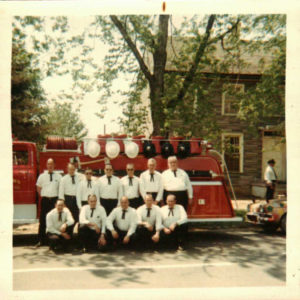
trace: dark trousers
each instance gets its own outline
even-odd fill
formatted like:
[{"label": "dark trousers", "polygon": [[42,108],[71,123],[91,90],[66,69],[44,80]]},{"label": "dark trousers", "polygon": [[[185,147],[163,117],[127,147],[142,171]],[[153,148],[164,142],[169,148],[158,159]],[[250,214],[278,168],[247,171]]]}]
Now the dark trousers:
[{"label": "dark trousers", "polygon": [[[70,240],[65,239],[63,236],[56,234],[48,232],[47,235],[49,243],[50,248],[54,250],[58,247],[62,247],[65,251],[70,245]],[[68,226],[66,230],[67,233],[71,236],[72,236],[73,228],[72,226]]]},{"label": "dark trousers", "polygon": [[143,201],[141,197],[136,197],[138,198],[133,198],[129,199],[129,206],[135,208],[135,209],[142,205],[143,205]]},{"label": "dark trousers", "polygon": [[165,234],[164,230],[161,230],[160,234],[161,244],[162,246],[166,248],[171,247],[175,247],[185,245],[187,241],[188,229],[188,225],[186,222],[185,224],[179,225],[176,226],[174,231],[169,234]]},{"label": "dark trousers", "polygon": [[276,181],[272,181],[272,186],[267,186],[266,197],[266,201],[269,202],[269,200],[274,198],[275,186]]},{"label": "dark trousers", "polygon": [[115,231],[117,232],[119,236],[118,239],[114,239],[112,235],[110,230],[108,230],[106,231],[107,241],[107,245],[108,243],[109,247],[116,246],[122,246],[120,245],[126,246],[132,248],[135,246],[136,242],[136,235],[134,232],[130,237],[130,239],[129,244],[125,245],[123,244],[123,240],[126,235],[127,235],[127,231],[123,231],[115,227]]},{"label": "dark trousers", "polygon": [[164,203],[166,203],[166,199],[168,195],[172,194],[175,195],[176,199],[176,204],[178,204],[182,205],[185,209],[185,211],[187,211],[188,203],[188,194],[186,190],[184,191],[168,191],[164,190],[163,199],[164,199]]},{"label": "dark trousers", "polygon": [[73,226],[73,228],[78,221],[79,219],[79,210],[77,206],[76,197],[77,196],[65,195],[64,194],[65,200],[65,204],[66,206],[70,211],[73,217],[75,222]]},{"label": "dark trousers", "polygon": [[118,200],[116,199],[110,199],[100,198],[101,204],[105,209],[107,215],[107,217],[116,206],[117,208]]},{"label": "dark trousers", "polygon": [[89,227],[90,226],[85,225],[83,226],[79,226],[78,233],[78,237],[80,244],[81,247],[88,249],[97,249],[98,245],[98,240],[100,236],[100,232],[99,234],[94,230]]},{"label": "dark trousers", "polygon": [[40,212],[39,223],[38,238],[41,243],[46,243],[46,216],[50,210],[51,211],[55,206],[55,203],[58,198],[59,197],[42,197],[41,200],[41,208]]},{"label": "dark trousers", "polygon": [[145,249],[146,248],[154,248],[154,246],[158,243],[154,243],[152,239],[152,236],[156,233],[156,229],[154,228],[153,227],[153,231],[149,231],[146,227],[142,225],[138,225],[136,232],[136,242],[138,247],[141,248]]}]

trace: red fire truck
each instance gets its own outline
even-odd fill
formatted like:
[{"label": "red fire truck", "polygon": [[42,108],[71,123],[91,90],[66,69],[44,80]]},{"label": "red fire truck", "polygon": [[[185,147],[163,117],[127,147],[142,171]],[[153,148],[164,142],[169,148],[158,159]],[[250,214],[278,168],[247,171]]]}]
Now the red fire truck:
[{"label": "red fire truck", "polygon": [[134,163],[137,176],[146,169],[148,158],[153,157],[157,162],[157,170],[161,172],[167,169],[167,157],[175,154],[178,158],[178,165],[188,173],[192,184],[194,193],[193,202],[188,208],[189,223],[199,224],[214,222],[241,222],[241,218],[235,216],[225,178],[221,164],[222,160],[216,151],[212,149],[212,145],[198,138],[186,140],[180,137],[175,137],[167,140],[160,136],[147,139],[143,136],[137,136],[129,138],[125,135],[114,136],[106,135],[98,135],[97,139],[86,139],[78,144],[75,139],[52,136],[47,138],[47,142],[42,151],[38,152],[35,143],[13,140],[13,189],[14,211],[14,224],[38,222],[40,200],[36,192],[36,182],[38,174],[44,172],[48,158],[53,158],[56,165],[56,171],[62,174],[67,173],[67,164],[71,162],[75,163],[79,172],[90,166],[96,176],[103,175],[104,166],[109,160],[113,167],[115,176],[124,177],[127,162]]}]

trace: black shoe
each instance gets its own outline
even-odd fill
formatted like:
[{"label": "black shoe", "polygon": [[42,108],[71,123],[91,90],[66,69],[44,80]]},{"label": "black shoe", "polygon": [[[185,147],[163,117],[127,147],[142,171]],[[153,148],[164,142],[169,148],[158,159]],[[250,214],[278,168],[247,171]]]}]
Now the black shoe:
[{"label": "black shoe", "polygon": [[40,241],[33,247],[38,248],[42,246],[45,246],[45,243],[41,241]]},{"label": "black shoe", "polygon": [[178,246],[177,251],[181,251],[179,252],[184,251],[187,249],[182,245],[179,245],[181,246]]}]

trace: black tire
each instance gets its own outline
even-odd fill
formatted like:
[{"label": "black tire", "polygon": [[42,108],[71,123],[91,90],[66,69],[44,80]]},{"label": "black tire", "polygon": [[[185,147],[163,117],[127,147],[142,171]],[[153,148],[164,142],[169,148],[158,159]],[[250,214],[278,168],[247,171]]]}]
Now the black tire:
[{"label": "black tire", "polygon": [[264,224],[263,227],[264,232],[268,233],[272,233],[276,232],[277,228],[278,230],[279,225],[277,224]]},{"label": "black tire", "polygon": [[286,214],[284,214],[281,219],[280,222],[280,226],[281,230],[285,235],[286,233]]}]

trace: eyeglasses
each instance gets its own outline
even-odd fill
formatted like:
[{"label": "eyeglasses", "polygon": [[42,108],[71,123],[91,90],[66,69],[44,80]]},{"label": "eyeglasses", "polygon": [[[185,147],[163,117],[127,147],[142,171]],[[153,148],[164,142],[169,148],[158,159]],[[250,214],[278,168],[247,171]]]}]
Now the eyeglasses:
[{"label": "eyeglasses", "polygon": [[105,169],[105,171],[112,171],[112,169]]},{"label": "eyeglasses", "polygon": [[127,171],[133,171],[135,169],[127,169]]},{"label": "eyeglasses", "polygon": [[92,175],[92,172],[87,172],[84,174],[88,175]]}]

